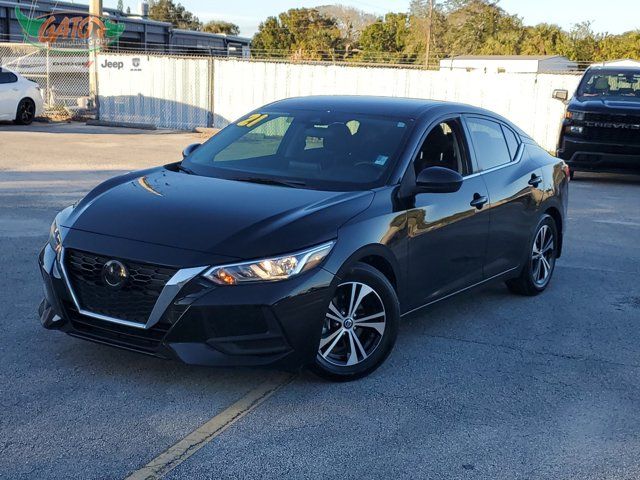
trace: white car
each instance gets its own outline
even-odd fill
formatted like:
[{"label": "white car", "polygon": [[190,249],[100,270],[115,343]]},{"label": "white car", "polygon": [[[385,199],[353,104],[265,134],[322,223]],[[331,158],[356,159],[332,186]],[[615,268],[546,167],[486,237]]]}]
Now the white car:
[{"label": "white car", "polygon": [[0,66],[0,120],[9,120],[22,125],[27,125],[31,123],[35,117],[43,114],[43,96],[40,86],[36,83],[23,77],[17,73]]}]

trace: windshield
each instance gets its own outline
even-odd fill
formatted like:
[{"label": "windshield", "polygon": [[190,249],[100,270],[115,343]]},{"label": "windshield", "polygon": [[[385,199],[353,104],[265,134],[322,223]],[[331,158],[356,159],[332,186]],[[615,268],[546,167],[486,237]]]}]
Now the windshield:
[{"label": "windshield", "polygon": [[197,174],[237,180],[280,183],[290,186],[332,190],[361,190],[384,185],[401,150],[410,128],[410,121],[406,119],[336,112],[301,111],[283,112],[264,111],[251,114],[223,129],[186,158],[183,165]]},{"label": "windshield", "polygon": [[636,73],[608,71],[595,71],[586,74],[580,85],[578,92],[578,96],[583,97],[622,97],[640,100],[640,71]]}]

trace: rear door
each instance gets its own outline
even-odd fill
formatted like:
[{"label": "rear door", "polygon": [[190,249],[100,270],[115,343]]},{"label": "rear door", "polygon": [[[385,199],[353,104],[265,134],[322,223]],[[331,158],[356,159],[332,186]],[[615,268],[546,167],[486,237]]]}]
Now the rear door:
[{"label": "rear door", "polygon": [[465,117],[465,123],[469,133],[478,165],[489,192],[490,231],[484,270],[485,278],[489,278],[520,266],[526,254],[531,235],[539,214],[538,210],[544,196],[542,169],[533,164],[518,134],[507,125],[494,118],[470,115]]}]

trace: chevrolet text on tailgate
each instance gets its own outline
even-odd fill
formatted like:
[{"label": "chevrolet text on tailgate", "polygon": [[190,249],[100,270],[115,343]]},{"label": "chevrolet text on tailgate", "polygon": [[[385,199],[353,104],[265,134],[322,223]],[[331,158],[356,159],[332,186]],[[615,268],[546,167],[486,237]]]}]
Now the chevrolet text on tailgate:
[{"label": "chevrolet text on tailgate", "polygon": [[[574,95],[568,102],[559,141],[557,155],[570,166],[572,177],[574,171],[618,172],[640,173],[640,67],[590,67],[585,73]],[[567,90],[556,90],[552,93],[554,98],[565,101],[569,98]]]}]

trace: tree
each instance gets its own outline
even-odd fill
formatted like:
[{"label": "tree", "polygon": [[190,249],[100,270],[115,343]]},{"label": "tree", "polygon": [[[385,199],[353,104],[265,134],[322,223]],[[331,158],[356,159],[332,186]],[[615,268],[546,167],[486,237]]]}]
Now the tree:
[{"label": "tree", "polygon": [[300,8],[281,13],[278,17],[269,17],[265,22],[261,23],[252,43],[252,52],[258,56],[289,58],[293,60],[336,60],[344,58],[344,42],[335,19],[325,16],[316,9]]},{"label": "tree", "polygon": [[640,59],[640,30],[636,30],[619,35],[606,35],[601,41],[601,60],[610,60],[627,58],[634,59]]},{"label": "tree", "polygon": [[518,54],[524,33],[521,19],[515,15],[509,15],[494,2],[487,0],[450,0],[447,4],[447,30],[445,36],[446,47],[449,55],[472,54],[498,54],[507,55]]},{"label": "tree", "polygon": [[447,18],[443,8],[442,4],[434,1],[434,8],[431,14],[433,18],[429,18],[430,15],[429,0],[412,0],[410,6],[410,32],[405,50],[406,53],[411,53],[416,59],[417,63],[424,63],[426,59],[427,39],[430,38],[429,63],[432,65],[444,56],[443,52],[448,51],[445,41],[447,29]]},{"label": "tree", "polygon": [[570,59],[580,62],[586,62],[601,59],[600,50],[600,46],[603,36],[593,32],[590,22],[582,22],[574,25],[568,35],[568,44],[565,53]]},{"label": "tree", "polygon": [[360,39],[360,48],[361,52],[360,59],[365,61],[403,63],[412,62],[411,55],[407,56],[405,51],[410,33],[410,15],[403,13],[388,13],[382,18],[365,28]]},{"label": "tree", "polygon": [[542,23],[535,26],[525,28],[520,54],[527,55],[544,55],[565,54],[569,47],[569,39],[567,33],[561,29],[558,25]]},{"label": "tree", "polygon": [[344,39],[346,48],[349,49],[356,46],[362,32],[366,27],[376,21],[377,17],[374,15],[352,7],[341,5],[326,5],[317,7],[316,8],[320,13],[335,20],[342,37]]},{"label": "tree", "polygon": [[149,7],[149,18],[157,21],[170,22],[175,28],[194,30],[200,30],[202,25],[198,18],[192,13],[186,10],[180,3],[176,3],[172,0],[151,0]]},{"label": "tree", "polygon": [[123,0],[118,0],[117,5],[117,10],[121,12],[124,12],[124,7]]},{"label": "tree", "polygon": [[240,31],[239,26],[233,23],[220,20],[213,20],[208,22],[202,27],[202,31],[210,33],[214,33],[232,35],[239,35]]}]

